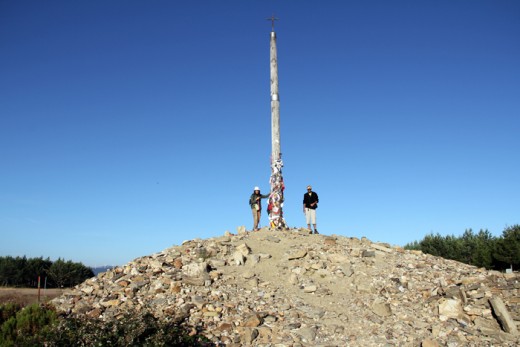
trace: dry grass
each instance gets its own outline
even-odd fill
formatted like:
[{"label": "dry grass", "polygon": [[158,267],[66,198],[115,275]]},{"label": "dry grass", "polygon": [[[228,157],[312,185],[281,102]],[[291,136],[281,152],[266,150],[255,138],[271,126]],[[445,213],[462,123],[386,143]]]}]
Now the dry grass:
[{"label": "dry grass", "polygon": [[[0,305],[7,303],[17,303],[21,305],[25,306],[29,304],[38,303],[38,288],[20,288],[4,287],[0,287]],[[61,295],[64,291],[64,289],[54,289],[40,289],[40,293],[39,298],[41,303],[51,300],[56,297]]]}]

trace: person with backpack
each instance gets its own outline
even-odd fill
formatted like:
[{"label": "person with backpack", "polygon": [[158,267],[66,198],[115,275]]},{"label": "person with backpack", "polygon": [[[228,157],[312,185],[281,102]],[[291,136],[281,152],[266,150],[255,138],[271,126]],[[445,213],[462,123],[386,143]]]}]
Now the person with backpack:
[{"label": "person with backpack", "polygon": [[312,191],[312,188],[309,184],[307,187],[307,193],[304,194],[303,201],[303,211],[306,217],[307,226],[309,230],[312,234],[311,223],[312,223],[314,227],[314,234],[319,234],[317,230],[316,223],[316,211],[317,205],[319,201],[317,193]]},{"label": "person with backpack", "polygon": [[249,200],[249,202],[251,209],[253,217],[254,226],[253,227],[253,231],[257,231],[259,230],[258,226],[260,221],[262,208],[261,207],[261,199],[270,197],[269,196],[269,194],[263,196],[260,192],[260,188],[258,187],[254,187],[254,190]]}]

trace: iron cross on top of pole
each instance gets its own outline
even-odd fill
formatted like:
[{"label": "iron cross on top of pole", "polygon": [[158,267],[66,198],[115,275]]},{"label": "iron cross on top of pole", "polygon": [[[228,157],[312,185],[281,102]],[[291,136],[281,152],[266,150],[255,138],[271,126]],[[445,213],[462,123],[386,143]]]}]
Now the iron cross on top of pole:
[{"label": "iron cross on top of pole", "polygon": [[274,14],[269,18],[266,18],[266,20],[270,20],[272,23],[272,30],[274,33],[274,24],[276,20],[279,20],[279,18],[275,17]]}]

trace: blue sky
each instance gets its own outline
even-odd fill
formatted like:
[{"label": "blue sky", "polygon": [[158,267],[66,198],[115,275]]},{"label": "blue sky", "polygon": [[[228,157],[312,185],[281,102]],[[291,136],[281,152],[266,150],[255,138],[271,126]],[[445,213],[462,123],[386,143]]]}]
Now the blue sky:
[{"label": "blue sky", "polygon": [[[305,226],[301,200],[307,183],[319,194],[318,228],[322,233],[358,237],[400,245],[423,238],[428,233],[461,235],[465,229],[486,229],[498,237],[507,226],[520,223],[520,158],[520,1],[257,1],[0,1],[0,255],[63,258],[94,266],[106,264],[118,265],[192,239],[219,236],[241,225],[253,226],[248,198],[256,184],[266,193],[269,189],[271,137],[270,127],[269,42],[271,23],[264,18],[276,14],[281,108],[281,140],[286,188],[285,219],[290,226]],[[268,224],[265,209],[261,225]]]}]

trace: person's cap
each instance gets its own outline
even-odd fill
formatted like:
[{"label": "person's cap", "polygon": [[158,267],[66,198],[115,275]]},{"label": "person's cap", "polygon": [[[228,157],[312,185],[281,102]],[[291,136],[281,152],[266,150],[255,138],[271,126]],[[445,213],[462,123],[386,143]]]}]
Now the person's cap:
[{"label": "person's cap", "polygon": [[254,188],[255,192],[256,190],[260,191],[260,188],[256,186]]}]

